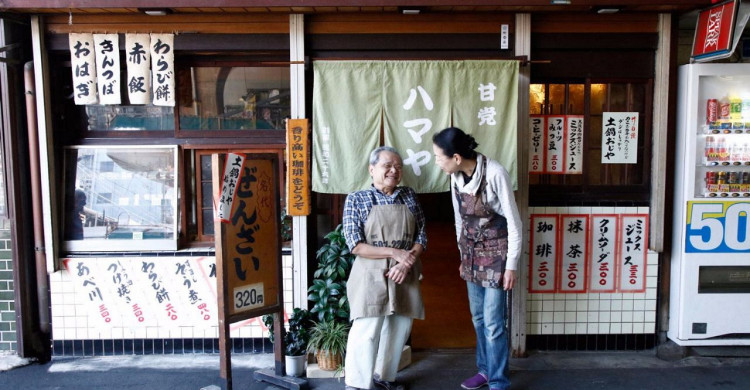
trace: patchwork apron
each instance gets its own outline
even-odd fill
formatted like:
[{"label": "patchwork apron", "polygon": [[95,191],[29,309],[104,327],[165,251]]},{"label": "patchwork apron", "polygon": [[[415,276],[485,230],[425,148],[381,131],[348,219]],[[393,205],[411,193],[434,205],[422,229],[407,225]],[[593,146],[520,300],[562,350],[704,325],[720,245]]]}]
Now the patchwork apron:
[{"label": "patchwork apron", "polygon": [[505,217],[496,213],[486,202],[486,159],[482,159],[483,175],[476,196],[466,193],[460,193],[454,184],[454,190],[459,206],[459,210],[462,217],[462,228],[458,244],[461,255],[461,275],[464,280],[486,287],[497,288],[502,288],[508,250],[508,236],[507,221]]}]

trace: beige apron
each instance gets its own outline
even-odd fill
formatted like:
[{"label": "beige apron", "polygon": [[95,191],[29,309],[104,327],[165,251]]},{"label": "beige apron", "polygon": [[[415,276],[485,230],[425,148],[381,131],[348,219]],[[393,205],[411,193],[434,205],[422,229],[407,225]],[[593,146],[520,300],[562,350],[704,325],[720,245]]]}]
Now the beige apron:
[{"label": "beige apron", "polygon": [[[419,278],[422,270],[420,259],[415,262],[402,284],[397,284],[385,275],[389,268],[397,264],[392,258],[374,259],[356,257],[347,284],[347,294],[350,306],[350,316],[352,320],[362,317],[373,317],[397,314],[418,319],[424,319],[424,308],[421,295]],[[399,249],[409,250],[414,244],[416,221],[406,204],[382,205],[376,204],[372,208],[367,218],[365,229],[366,242],[371,245],[393,247]]]}]

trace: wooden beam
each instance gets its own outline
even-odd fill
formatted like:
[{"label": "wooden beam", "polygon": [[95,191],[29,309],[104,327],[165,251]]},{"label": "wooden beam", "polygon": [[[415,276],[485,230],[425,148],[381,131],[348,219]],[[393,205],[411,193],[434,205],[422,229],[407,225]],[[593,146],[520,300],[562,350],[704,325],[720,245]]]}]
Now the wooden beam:
[{"label": "wooden beam", "polygon": [[[312,7],[335,6],[370,7],[401,6],[405,4],[403,0],[297,0],[262,0],[258,1],[238,0],[223,0],[219,6],[224,7]],[[122,0],[115,2],[103,0],[4,0],[3,5],[4,9],[25,8],[58,8],[62,9],[81,8],[147,8],[154,7],[154,2],[149,0]],[[512,7],[542,7],[552,10],[569,8],[564,5],[552,5],[549,0],[420,0],[408,2],[410,6],[489,6]],[[644,6],[654,6],[671,7],[675,9],[702,8],[710,6],[712,0],[664,0],[656,2],[651,0],[574,0],[575,6],[591,6],[614,5],[627,7]],[[182,8],[187,7],[200,8],[206,5],[205,0],[178,0],[159,2],[159,7]]]}]

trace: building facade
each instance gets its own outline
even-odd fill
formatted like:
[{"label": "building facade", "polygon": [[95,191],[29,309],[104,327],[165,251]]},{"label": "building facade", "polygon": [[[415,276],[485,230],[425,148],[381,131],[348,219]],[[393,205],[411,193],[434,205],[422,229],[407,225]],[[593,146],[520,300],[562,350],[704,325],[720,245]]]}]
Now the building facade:
[{"label": "building facade", "polygon": [[[71,355],[208,352],[218,351],[211,167],[211,154],[233,152],[273,154],[283,161],[286,145],[284,118],[311,118],[316,103],[314,68],[317,61],[403,62],[518,61],[517,128],[503,129],[515,138],[517,199],[526,223],[521,289],[514,291],[511,330],[514,353],[521,356],[529,349],[647,349],[657,344],[664,332],[665,247],[669,246],[667,215],[668,139],[674,134],[673,113],[669,108],[675,89],[673,77],[677,60],[677,21],[680,14],[710,5],[710,1],[665,2],[658,6],[639,1],[620,2],[616,13],[598,12],[608,4],[559,6],[539,1],[520,4],[465,2],[460,6],[434,2],[411,8],[372,2],[331,6],[313,0],[295,6],[235,2],[228,8],[189,6],[154,8],[135,0],[117,6],[56,8],[28,0],[8,7],[20,21],[8,28],[14,34],[27,34],[31,48],[22,60],[34,60],[35,129],[38,136],[40,217],[34,221],[43,227],[44,261],[34,267],[33,242],[28,237],[17,243],[28,248],[13,259],[25,267],[23,282],[13,287],[34,291],[18,319],[32,324],[26,334],[29,355],[34,340],[49,337],[52,354]],[[284,255],[285,310],[307,305],[306,291],[321,238],[339,223],[345,194],[313,192],[311,216],[293,218],[293,240]],[[452,259],[439,249],[432,255],[432,275],[423,286],[434,319],[415,324],[414,347],[465,347],[473,331],[446,306],[442,294],[455,295],[442,282]],[[173,58],[165,67],[164,79],[173,79],[167,105],[135,104],[126,70],[135,38],[169,45]],[[75,77],[87,63],[74,58],[83,46],[101,44],[101,38],[119,44],[120,103],[76,103],[83,91]],[[621,113],[636,119],[628,163],[604,161],[608,143],[601,129]],[[452,242],[450,200],[446,193],[422,194],[434,247]],[[234,351],[249,352],[267,349],[262,322],[256,318],[233,325]],[[8,204],[30,215],[27,199],[16,194]],[[27,178],[22,172],[8,178],[17,194]],[[637,257],[637,268],[624,269],[615,259]],[[20,136],[28,125],[17,117],[18,124],[4,131]],[[637,251],[615,243],[628,241],[637,228]],[[47,317],[38,308],[45,290],[50,309]],[[615,253],[606,267],[589,259]],[[20,89],[20,71],[6,81]],[[109,64],[94,58],[101,72]],[[19,141],[25,148],[29,142],[25,134]],[[593,239],[612,246],[592,246]],[[578,246],[581,254],[562,250]],[[2,326],[11,315],[3,311]],[[18,225],[18,212],[9,219]]]}]

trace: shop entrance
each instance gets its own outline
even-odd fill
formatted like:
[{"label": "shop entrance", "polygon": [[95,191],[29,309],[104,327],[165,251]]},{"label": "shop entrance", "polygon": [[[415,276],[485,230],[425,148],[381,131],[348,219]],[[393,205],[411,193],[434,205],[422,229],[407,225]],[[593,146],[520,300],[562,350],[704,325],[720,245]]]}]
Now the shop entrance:
[{"label": "shop entrance", "polygon": [[444,193],[420,195],[420,200],[425,212],[427,223],[428,249],[422,256],[423,270],[422,292],[425,306],[425,321],[414,320],[411,338],[411,346],[416,349],[471,348],[475,347],[475,336],[469,309],[465,282],[458,275],[459,253],[456,243],[455,228],[449,191]]}]

